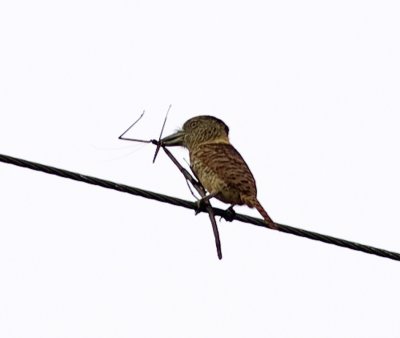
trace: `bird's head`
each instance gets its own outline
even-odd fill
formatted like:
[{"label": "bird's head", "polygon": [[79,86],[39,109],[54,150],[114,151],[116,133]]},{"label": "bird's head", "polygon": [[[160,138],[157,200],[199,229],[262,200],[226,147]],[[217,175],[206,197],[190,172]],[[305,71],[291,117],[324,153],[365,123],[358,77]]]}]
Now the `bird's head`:
[{"label": "bird's head", "polygon": [[221,120],[212,116],[203,115],[194,117],[186,121],[181,129],[174,133],[162,139],[163,144],[167,146],[182,146],[188,148],[190,150],[203,143],[229,143],[229,137],[228,139],[229,130],[228,126]]}]

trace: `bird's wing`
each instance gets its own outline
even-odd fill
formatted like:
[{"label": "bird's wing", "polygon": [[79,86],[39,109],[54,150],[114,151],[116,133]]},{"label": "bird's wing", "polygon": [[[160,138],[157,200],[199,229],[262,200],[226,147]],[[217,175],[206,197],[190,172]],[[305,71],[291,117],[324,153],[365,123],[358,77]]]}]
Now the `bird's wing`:
[{"label": "bird's wing", "polygon": [[254,178],[248,166],[240,154],[231,144],[219,143],[207,143],[198,146],[191,155],[191,160],[193,169],[201,180],[202,173],[198,170],[199,166],[203,166],[202,172],[206,170],[215,175],[220,179],[228,186],[234,188],[247,195],[256,196],[256,186]]}]

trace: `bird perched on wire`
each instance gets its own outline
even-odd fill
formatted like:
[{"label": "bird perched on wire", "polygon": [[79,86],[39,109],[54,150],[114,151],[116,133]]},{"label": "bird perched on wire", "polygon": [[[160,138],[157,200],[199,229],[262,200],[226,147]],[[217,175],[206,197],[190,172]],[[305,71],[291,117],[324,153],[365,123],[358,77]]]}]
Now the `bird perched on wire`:
[{"label": "bird perched on wire", "polygon": [[175,133],[166,137],[161,140],[162,144],[166,146],[183,146],[189,150],[190,162],[192,170],[197,178],[209,194],[200,200],[200,203],[213,197],[232,205],[246,205],[251,208],[256,208],[264,219],[268,227],[273,229],[277,229],[276,225],[257,199],[257,190],[255,180],[248,166],[240,154],[229,141],[229,127],[221,120],[212,116],[203,115],[194,117],[185,122],[182,128]]}]

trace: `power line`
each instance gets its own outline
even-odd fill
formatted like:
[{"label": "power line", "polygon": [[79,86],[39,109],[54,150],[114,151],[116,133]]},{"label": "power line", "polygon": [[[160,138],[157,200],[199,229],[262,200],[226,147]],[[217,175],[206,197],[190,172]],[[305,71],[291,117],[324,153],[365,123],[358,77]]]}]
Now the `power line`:
[{"label": "power line", "polygon": [[[197,204],[193,202],[161,194],[97,178],[38,163],[33,162],[1,154],[0,155],[0,162],[11,164],[22,167],[74,180],[115,190],[174,205],[194,210],[198,208]],[[279,231],[294,235],[335,245],[348,248],[354,250],[395,260],[400,261],[400,253],[390,251],[326,235],[277,223]],[[213,208],[215,215],[220,216],[228,220],[232,219],[262,227],[266,227],[264,220],[240,214],[236,214],[232,215],[224,210],[217,208]]]}]

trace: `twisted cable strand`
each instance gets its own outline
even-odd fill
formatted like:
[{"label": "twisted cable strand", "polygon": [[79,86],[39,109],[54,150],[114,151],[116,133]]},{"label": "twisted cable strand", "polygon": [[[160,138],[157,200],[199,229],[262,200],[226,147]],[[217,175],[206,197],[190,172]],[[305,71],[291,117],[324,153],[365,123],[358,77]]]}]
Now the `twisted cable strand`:
[{"label": "twisted cable strand", "polygon": [[[196,203],[162,194],[105,180],[90,176],[81,174],[58,168],[17,158],[0,154],[0,162],[11,164],[22,167],[70,179],[119,191],[170,204],[194,210],[197,210],[197,204]],[[279,231],[286,233],[343,247],[362,252],[387,258],[394,260],[400,261],[400,253],[390,251],[358,243],[314,232],[277,223],[279,227]],[[241,214],[235,214],[233,217],[224,210],[219,208],[213,208],[215,215],[220,216],[228,220],[234,219],[246,223],[252,224],[257,226],[266,227],[264,220]]]}]

